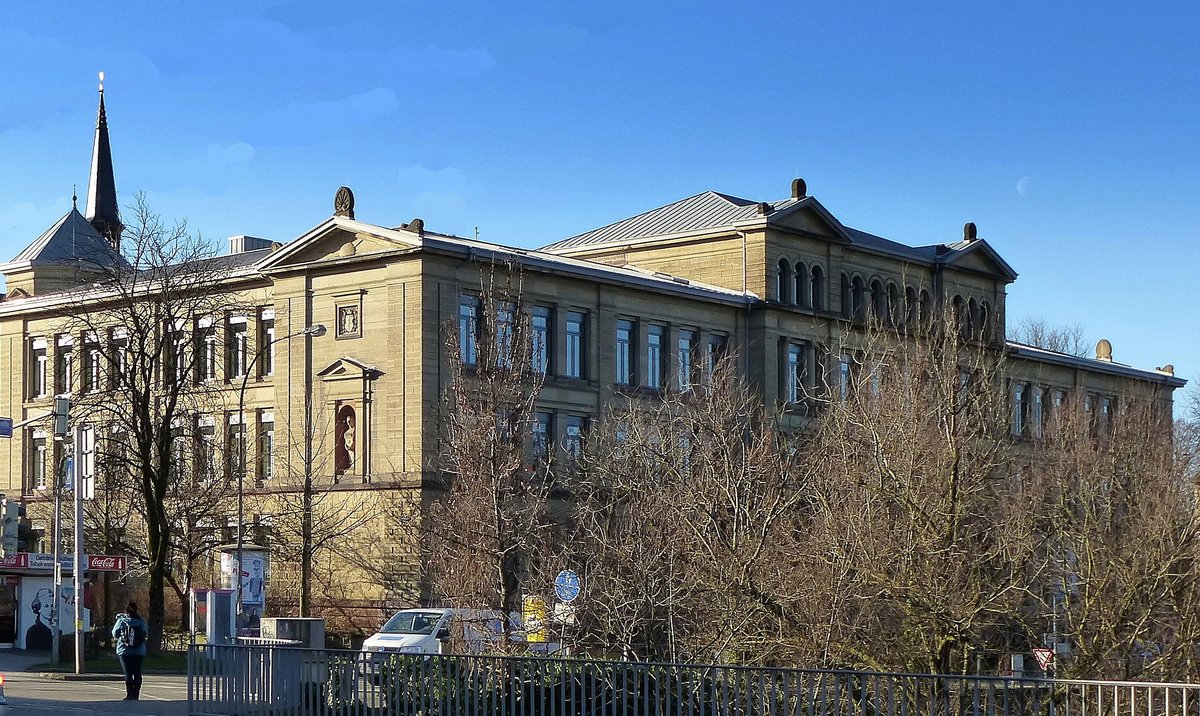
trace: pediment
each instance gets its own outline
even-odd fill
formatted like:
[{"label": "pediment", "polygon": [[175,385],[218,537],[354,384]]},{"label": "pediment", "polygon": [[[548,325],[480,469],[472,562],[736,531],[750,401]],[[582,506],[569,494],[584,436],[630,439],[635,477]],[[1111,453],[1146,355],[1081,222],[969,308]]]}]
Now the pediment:
[{"label": "pediment", "polygon": [[946,265],[962,270],[983,274],[1000,278],[1008,282],[1014,281],[1017,275],[1010,265],[985,241],[980,239],[956,251],[945,259]]},{"label": "pediment", "polygon": [[401,230],[388,229],[340,217],[333,217],[268,257],[258,268],[264,271],[331,261],[343,260],[355,257],[396,252],[421,246],[420,235]]},{"label": "pediment", "polygon": [[806,197],[793,205],[771,215],[769,221],[771,227],[818,237],[837,242],[850,242],[850,236],[843,225],[813,197]]},{"label": "pediment", "polygon": [[364,362],[348,356],[343,356],[332,363],[317,373],[317,377],[327,381],[358,379],[365,380],[372,380],[382,375],[382,371]]}]

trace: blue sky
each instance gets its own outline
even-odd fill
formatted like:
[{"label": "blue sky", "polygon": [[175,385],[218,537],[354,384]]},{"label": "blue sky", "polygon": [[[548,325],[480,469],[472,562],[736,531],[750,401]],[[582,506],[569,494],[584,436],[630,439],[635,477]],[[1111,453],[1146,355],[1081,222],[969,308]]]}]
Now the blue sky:
[{"label": "blue sky", "polygon": [[7,2],[0,6],[0,254],[14,255],[69,207],[72,183],[85,191],[94,120],[96,71],[104,69],[117,179],[123,202],[141,190],[162,215],[183,218],[213,240],[242,232],[287,241],[327,217],[337,185],[353,187],[361,220],[394,225],[420,215],[430,228],[522,246],[540,245],[708,189],[765,201],[784,198],[795,175],[844,223],[913,245],[953,241],[969,219],[1022,275],[1010,290],[1009,321],[1036,314],[1055,324],[1083,324],[1089,339],[1110,338],[1116,360],[1148,368],[1172,361],[1183,377],[1200,378],[1192,273],[1198,262],[1195,198],[1200,192],[1200,8],[1194,3],[926,3],[587,3],[562,1],[534,3],[61,3]]}]

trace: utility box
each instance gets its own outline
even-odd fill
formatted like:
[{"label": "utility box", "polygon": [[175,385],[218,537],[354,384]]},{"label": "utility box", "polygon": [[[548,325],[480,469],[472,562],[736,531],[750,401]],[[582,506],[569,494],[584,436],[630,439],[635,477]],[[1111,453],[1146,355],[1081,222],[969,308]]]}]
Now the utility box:
[{"label": "utility box", "polygon": [[298,642],[295,646],[311,649],[325,649],[325,620],[321,618],[296,618],[268,617],[262,619],[260,634],[262,639],[274,639]]}]

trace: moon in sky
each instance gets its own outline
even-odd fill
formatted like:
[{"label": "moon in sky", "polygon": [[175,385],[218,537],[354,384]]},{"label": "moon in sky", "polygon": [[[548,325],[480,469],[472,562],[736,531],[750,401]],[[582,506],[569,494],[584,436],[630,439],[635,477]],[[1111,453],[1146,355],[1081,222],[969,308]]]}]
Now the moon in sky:
[{"label": "moon in sky", "polygon": [[1016,190],[1019,195],[1024,196],[1028,194],[1030,188],[1031,178],[1026,176],[1020,178],[1016,184]]}]

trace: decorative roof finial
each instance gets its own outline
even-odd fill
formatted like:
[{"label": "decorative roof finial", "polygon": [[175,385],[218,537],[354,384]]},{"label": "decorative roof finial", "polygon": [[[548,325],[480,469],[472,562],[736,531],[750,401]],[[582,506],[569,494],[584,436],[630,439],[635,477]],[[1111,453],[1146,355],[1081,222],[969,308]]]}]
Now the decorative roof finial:
[{"label": "decorative roof finial", "polygon": [[73,211],[77,211],[77,187],[73,183],[72,200]]},{"label": "decorative roof finial", "polygon": [[1095,358],[1100,361],[1109,362],[1113,362],[1113,349],[1110,341],[1102,338],[1096,345]]},{"label": "decorative roof finial", "polygon": [[346,186],[342,186],[335,192],[334,205],[334,216],[343,217],[353,220],[355,218],[354,209],[354,196],[350,188]]},{"label": "decorative roof finial", "polygon": [[974,222],[966,222],[964,225],[964,242],[970,243],[977,239],[977,228]]},{"label": "decorative roof finial", "polygon": [[801,199],[807,196],[807,188],[804,179],[800,178],[797,178],[792,181],[791,190],[791,197],[794,199]]},{"label": "decorative roof finial", "polygon": [[104,71],[99,71],[98,75],[99,79],[99,92],[102,93],[104,92]]}]

